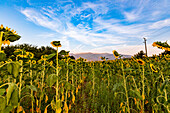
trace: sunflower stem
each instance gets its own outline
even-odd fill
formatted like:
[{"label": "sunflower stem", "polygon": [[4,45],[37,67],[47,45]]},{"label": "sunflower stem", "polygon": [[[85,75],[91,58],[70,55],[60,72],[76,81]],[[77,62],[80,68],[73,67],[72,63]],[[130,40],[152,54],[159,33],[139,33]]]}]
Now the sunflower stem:
[{"label": "sunflower stem", "polygon": [[130,113],[129,103],[129,99],[128,94],[126,83],[126,79],[123,66],[123,62],[122,60],[121,64],[123,76],[124,85],[125,91],[126,96],[127,106],[128,113]]},{"label": "sunflower stem", "polygon": [[145,97],[144,92],[145,90],[144,89],[145,85],[144,80],[144,66],[142,66],[143,71],[142,78],[142,99],[143,97],[142,106],[142,113],[144,113],[144,103]]},{"label": "sunflower stem", "polygon": [[1,32],[0,41],[0,52],[1,50],[2,42],[3,32]]},{"label": "sunflower stem", "polygon": [[[57,51],[56,62],[56,72],[57,76],[56,87],[56,104],[57,106],[58,98],[58,48],[57,46],[57,50],[56,53]],[[57,113],[57,109],[59,108],[56,108],[55,113]]]},{"label": "sunflower stem", "polygon": [[[19,82],[19,101],[17,111],[17,113],[21,112],[19,111],[20,109],[20,105],[21,93],[22,83],[23,69],[23,60],[21,60],[21,70]],[[23,49],[22,51],[22,56],[23,56]],[[22,57],[22,58],[23,58],[23,57]]]},{"label": "sunflower stem", "polygon": [[[31,82],[30,80],[30,85],[32,85],[32,68],[30,71],[30,72]],[[32,112],[33,113],[34,113],[34,111],[33,100],[31,100]],[[31,88],[31,98],[33,95],[33,90]],[[32,63],[30,61],[30,67],[31,69],[32,67]]]}]

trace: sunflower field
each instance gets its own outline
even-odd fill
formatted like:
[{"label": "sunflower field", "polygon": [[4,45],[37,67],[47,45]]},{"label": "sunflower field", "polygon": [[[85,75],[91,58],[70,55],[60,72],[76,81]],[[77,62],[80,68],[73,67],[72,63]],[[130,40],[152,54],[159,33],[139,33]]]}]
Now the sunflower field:
[{"label": "sunflower field", "polygon": [[[23,49],[17,49],[13,52],[12,57],[6,57],[5,52],[1,48],[1,44],[9,44],[19,39],[21,37],[12,30],[12,32],[9,28],[5,28],[1,25],[0,32],[1,30],[0,45],[0,113],[170,113],[170,90],[169,86],[170,72],[170,55],[162,55],[150,57],[146,57],[139,59],[133,57],[128,59],[123,59],[119,53],[114,50],[113,55],[117,59],[113,60],[89,62],[82,58],[74,60],[69,57],[69,51],[61,51],[62,59],[59,59],[59,52],[58,48],[63,46],[59,41],[50,42],[56,51],[54,53],[47,55],[42,55],[40,59],[36,59],[34,55],[31,51],[27,51]],[[166,51],[169,51],[170,46],[159,42],[154,42],[152,46],[158,46]]]}]

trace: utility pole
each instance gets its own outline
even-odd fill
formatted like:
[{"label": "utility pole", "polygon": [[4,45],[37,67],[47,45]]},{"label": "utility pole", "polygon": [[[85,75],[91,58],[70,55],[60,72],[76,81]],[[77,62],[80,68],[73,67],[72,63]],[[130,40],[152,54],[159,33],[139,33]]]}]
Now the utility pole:
[{"label": "utility pole", "polygon": [[145,47],[146,57],[147,55],[147,47],[146,42],[146,38],[142,38],[144,39]]}]

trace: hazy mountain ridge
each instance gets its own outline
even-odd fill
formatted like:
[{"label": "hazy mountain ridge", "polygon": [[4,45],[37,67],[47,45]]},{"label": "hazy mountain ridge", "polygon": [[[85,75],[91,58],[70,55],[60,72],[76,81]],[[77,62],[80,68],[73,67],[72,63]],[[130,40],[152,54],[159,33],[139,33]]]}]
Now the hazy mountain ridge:
[{"label": "hazy mountain ridge", "polygon": [[[90,53],[71,53],[69,54],[75,57],[75,59],[76,59],[80,57],[82,57],[83,58],[88,60],[86,61],[98,61],[102,59],[100,58],[101,56],[104,57],[108,58],[108,60],[113,60],[116,58],[112,55],[114,54],[106,53],[92,53],[88,52]],[[123,55],[123,57],[128,58],[132,57],[130,56],[132,55]]]}]

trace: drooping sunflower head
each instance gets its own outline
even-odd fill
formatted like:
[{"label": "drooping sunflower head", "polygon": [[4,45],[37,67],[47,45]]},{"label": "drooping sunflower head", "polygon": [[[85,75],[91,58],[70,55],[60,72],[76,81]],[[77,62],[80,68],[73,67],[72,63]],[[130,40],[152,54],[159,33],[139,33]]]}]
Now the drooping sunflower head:
[{"label": "drooping sunflower head", "polygon": [[158,71],[154,65],[152,64],[150,64],[150,67],[153,72],[158,72]]},{"label": "drooping sunflower head", "polygon": [[152,45],[153,47],[157,46],[157,45],[155,41]]},{"label": "drooping sunflower head", "polygon": [[3,24],[1,24],[0,29],[1,29],[5,28],[3,26]]},{"label": "drooping sunflower head", "polygon": [[53,47],[61,47],[60,41],[52,41],[51,44]]},{"label": "drooping sunflower head", "polygon": [[28,58],[32,59],[33,57],[34,59],[34,54],[30,52],[26,52]]},{"label": "drooping sunflower head", "polygon": [[118,58],[120,56],[118,52],[115,50],[112,51],[115,58]]},{"label": "drooping sunflower head", "polygon": [[136,60],[138,64],[139,62],[140,65],[144,65],[146,63],[141,59],[138,59]]},{"label": "drooping sunflower head", "polygon": [[14,33],[14,30],[10,30],[12,29],[8,27],[4,28],[4,27],[1,23],[0,30],[1,34],[1,38],[3,42],[3,44],[11,44],[8,42],[13,42],[20,39],[22,37],[20,36],[16,33],[16,30]]},{"label": "drooping sunflower head", "polygon": [[166,60],[170,60],[170,55],[168,54],[164,56]]},{"label": "drooping sunflower head", "polygon": [[32,64],[36,64],[36,60],[34,60],[33,59]]},{"label": "drooping sunflower head", "polygon": [[48,55],[42,55],[41,58],[41,60],[47,60]]}]

